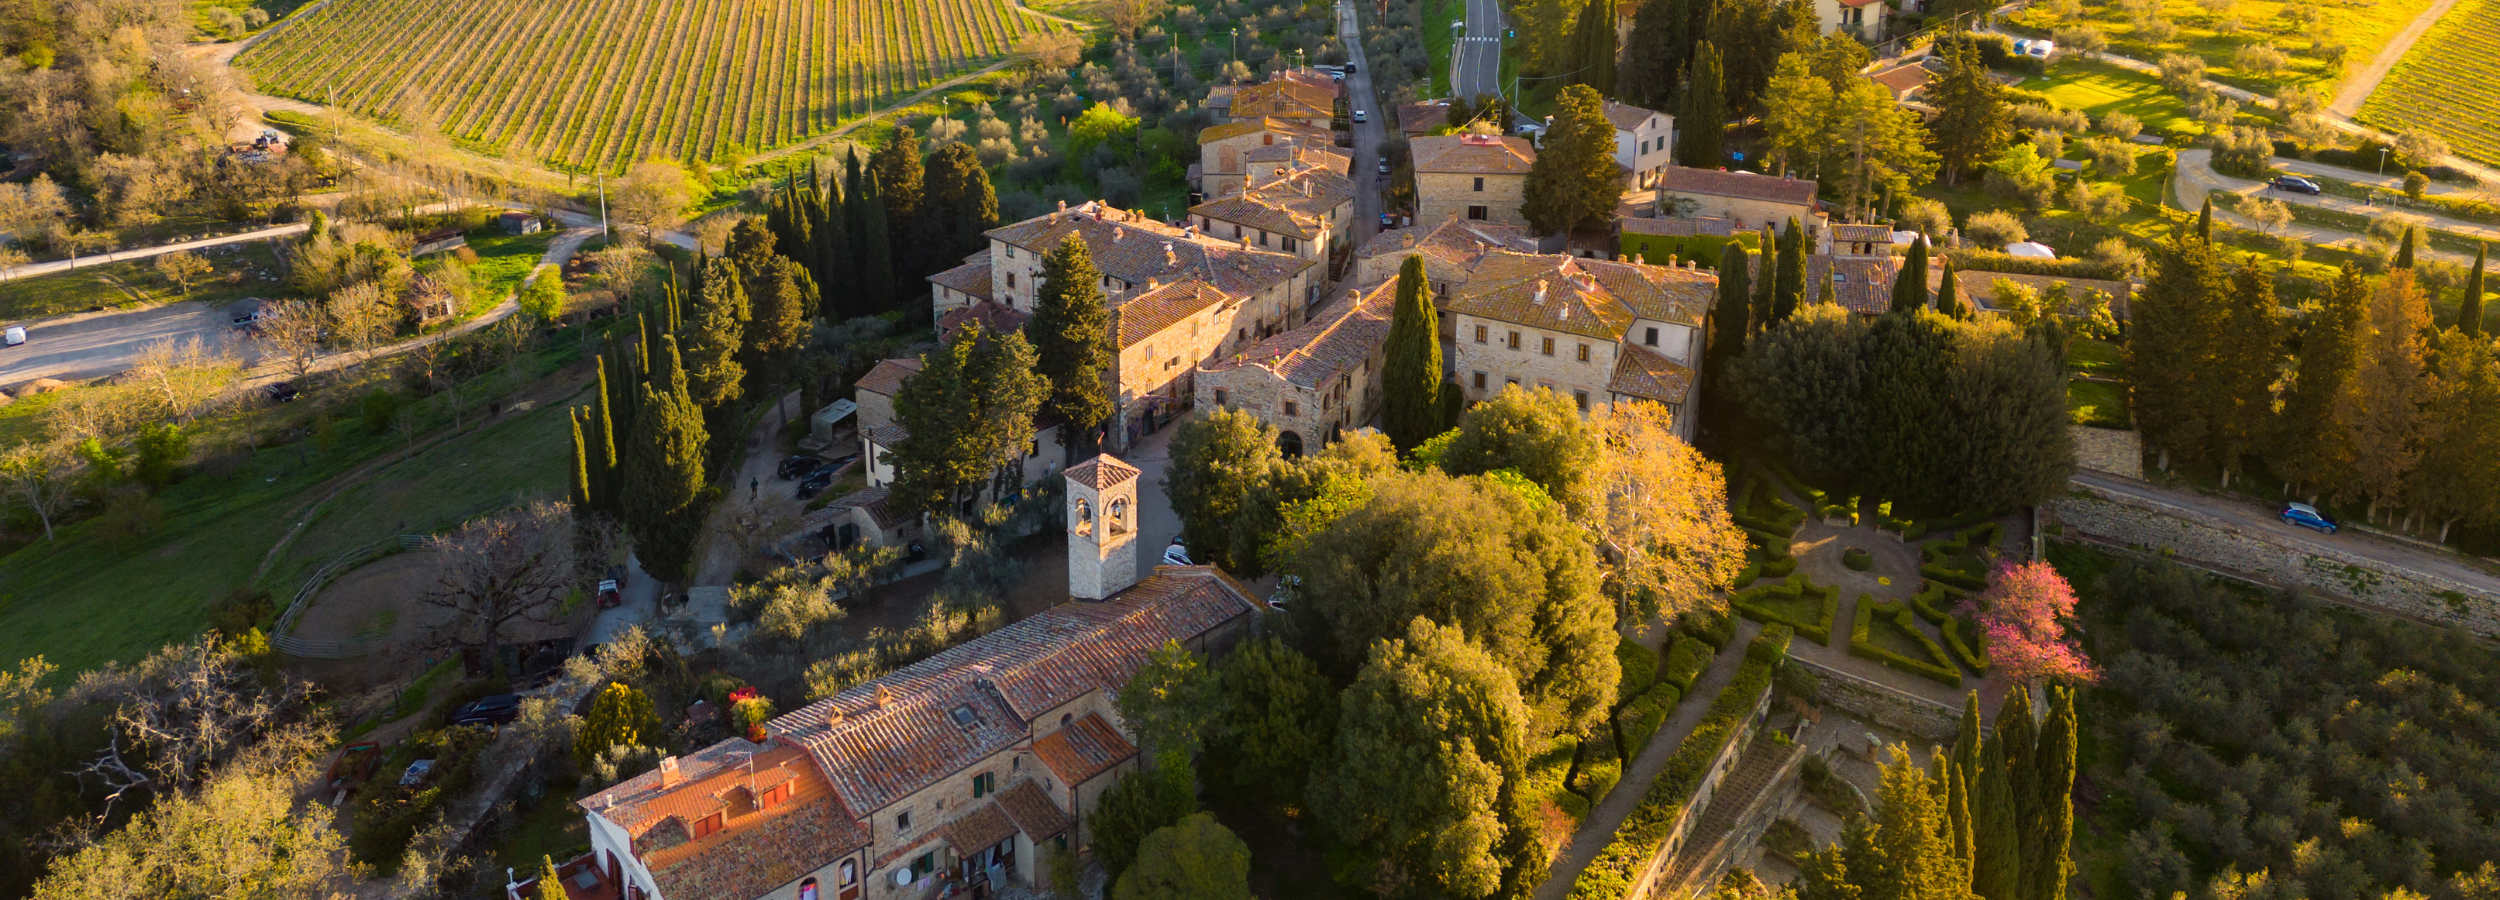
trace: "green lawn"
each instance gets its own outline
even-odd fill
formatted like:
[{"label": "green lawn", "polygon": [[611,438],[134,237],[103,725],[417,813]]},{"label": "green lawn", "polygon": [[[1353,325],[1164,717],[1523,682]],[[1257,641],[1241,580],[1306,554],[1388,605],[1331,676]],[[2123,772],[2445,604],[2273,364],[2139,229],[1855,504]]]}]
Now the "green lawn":
[{"label": "green lawn", "polygon": [[2127,428],[2129,421],[2127,405],[2122,388],[2113,383],[2076,380],[2069,382],[2067,393],[2071,421],[2076,424],[2113,428]]},{"label": "green lawn", "polygon": [[2108,112],[2122,112],[2137,118],[2149,133],[2172,135],[2203,135],[2205,128],[2187,116],[2184,101],[2164,88],[2156,78],[2098,61],[2070,59],[2059,62],[2047,77],[2025,80],[2016,87],[2041,92],[2060,108],[2081,110],[2096,122]]},{"label": "green lawn", "polygon": [[496,854],[503,866],[511,867],[523,877],[532,877],[551,857],[558,865],[589,849],[587,823],[580,808],[571,800],[566,785],[551,785],[549,790],[536,802],[521,810],[511,832]]},{"label": "green lawn", "polygon": [[499,227],[492,226],[470,233],[467,245],[480,257],[471,272],[477,288],[465,316],[474,316],[499,303],[517,288],[537,266],[558,233],[548,229],[534,234],[514,236],[503,233]]},{"label": "green lawn", "polygon": [[2079,372],[2110,377],[2123,377],[2126,370],[2123,348],[2114,342],[2091,339],[2080,339],[2075,341],[2068,351],[2069,368]]},{"label": "green lawn", "polygon": [[1425,0],[1422,15],[1423,26],[1421,30],[1428,57],[1426,76],[1428,83],[1427,97],[1447,97],[1451,90],[1449,67],[1456,32],[1448,26],[1450,22],[1463,20],[1465,8],[1461,0]]},{"label": "green lawn", "polygon": [[89,310],[190,299],[221,305],[246,296],[270,296],[280,292],[280,285],[260,275],[278,271],[269,242],[251,242],[232,254],[211,251],[197,254],[212,263],[213,274],[193,283],[187,296],[155,271],[150,260],[136,260],[0,282],[0,319],[15,321]]}]

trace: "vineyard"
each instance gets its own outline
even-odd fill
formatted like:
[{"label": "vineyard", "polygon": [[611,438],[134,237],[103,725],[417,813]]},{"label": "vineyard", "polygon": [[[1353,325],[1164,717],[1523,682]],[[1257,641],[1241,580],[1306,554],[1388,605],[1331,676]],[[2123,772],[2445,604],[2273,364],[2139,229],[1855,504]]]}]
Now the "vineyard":
[{"label": "vineyard", "polygon": [[2457,154],[2486,163],[2500,164],[2500,0],[2461,0],[2407,52],[2365,102],[2357,118],[2364,123],[2390,131],[2420,127],[2446,140]]},{"label": "vineyard", "polygon": [[702,160],[794,142],[932,84],[1006,55],[1020,33],[1047,26],[1016,11],[1008,0],[333,0],[285,22],[235,60],[265,92],[336,106],[410,129],[427,125],[472,150],[572,169],[613,171],[652,156]]}]

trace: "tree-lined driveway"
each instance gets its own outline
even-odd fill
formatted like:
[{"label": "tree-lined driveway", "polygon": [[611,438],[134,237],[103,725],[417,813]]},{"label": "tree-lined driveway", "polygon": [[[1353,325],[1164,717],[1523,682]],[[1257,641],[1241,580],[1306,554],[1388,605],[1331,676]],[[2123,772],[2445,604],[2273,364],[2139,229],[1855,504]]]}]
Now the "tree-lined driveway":
[{"label": "tree-lined driveway", "polygon": [[2092,488],[2209,517],[2246,532],[2261,533],[2277,541],[2360,556],[2394,571],[2441,577],[2500,595],[2500,578],[2455,554],[2418,547],[2352,529],[2350,522],[2337,534],[2327,535],[2280,522],[2279,507],[2244,500],[2167,489],[2124,477],[2078,469],[2069,480]]}]

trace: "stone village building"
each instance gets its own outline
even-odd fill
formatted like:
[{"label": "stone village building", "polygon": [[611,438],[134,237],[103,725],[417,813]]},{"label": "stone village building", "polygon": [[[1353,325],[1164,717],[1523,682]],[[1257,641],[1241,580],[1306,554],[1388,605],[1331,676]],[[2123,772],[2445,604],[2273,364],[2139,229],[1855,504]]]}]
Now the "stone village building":
[{"label": "stone village building", "polygon": [[1459,134],[1419,137],[1410,141],[1417,199],[1415,222],[1439,222],[1454,215],[1465,220],[1515,226],[1528,224],[1521,212],[1527,175],[1537,156],[1534,147],[1523,137]]},{"label": "stone village building", "polygon": [[1315,127],[1291,120],[1270,118],[1239,120],[1203,128],[1198,136],[1200,155],[1195,183],[1201,195],[1210,199],[1244,187],[1255,156],[1283,159],[1296,150],[1323,152],[1349,161],[1335,166],[1342,173],[1350,163],[1350,159],[1334,153],[1332,133],[1324,126]]},{"label": "stone village building", "polygon": [[1196,374],[1197,405],[1241,409],[1279,430],[1279,450],[1289,457],[1315,450],[1372,421],[1380,410],[1380,376],[1395,302],[1396,282],[1392,280],[1358,291],[1314,314],[1303,326],[1265,341],[1245,352],[1200,367]]},{"label": "stone village building", "polygon": [[1356,184],[1344,174],[1315,167],[1290,168],[1254,162],[1247,188],[1194,206],[1187,213],[1201,234],[1250,242],[1262,249],[1273,249],[1329,264],[1331,273],[1339,270],[1350,247]]},{"label": "stone village building", "polygon": [[1088,818],[1100,796],[1121,773],[1139,767],[1139,753],[1113,702],[1117,692],[1154,649],[1169,641],[1219,655],[1246,632],[1259,610],[1244,587],[1213,567],[1159,567],[1140,580],[1135,547],[1138,469],[1104,455],[1065,470],[1071,601],[769,721],[764,742],[735,738],[695,751],[578,802],[588,821],[592,851],[559,869],[572,900],[923,900],[980,883],[1046,884],[1045,853],[1076,851],[1091,837]]},{"label": "stone village building", "polygon": [[1443,302],[1457,335],[1450,367],[1468,401],[1481,401],[1511,386],[1551,388],[1573,399],[1582,412],[1593,412],[1627,400],[1653,401],[1668,407],[1680,438],[1692,439],[1697,384],[1709,310],[1717,292],[1716,274],[1694,269],[1494,250],[1476,262],[1467,281]]}]

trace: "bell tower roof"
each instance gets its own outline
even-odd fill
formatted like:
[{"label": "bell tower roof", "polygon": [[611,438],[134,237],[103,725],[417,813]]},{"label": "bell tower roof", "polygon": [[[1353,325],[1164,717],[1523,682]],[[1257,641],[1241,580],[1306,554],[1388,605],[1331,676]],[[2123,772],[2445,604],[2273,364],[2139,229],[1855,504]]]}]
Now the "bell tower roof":
[{"label": "bell tower roof", "polygon": [[1076,465],[1065,470],[1064,475],[1072,483],[1099,491],[1119,486],[1135,479],[1140,473],[1139,469],[1106,454]]}]

